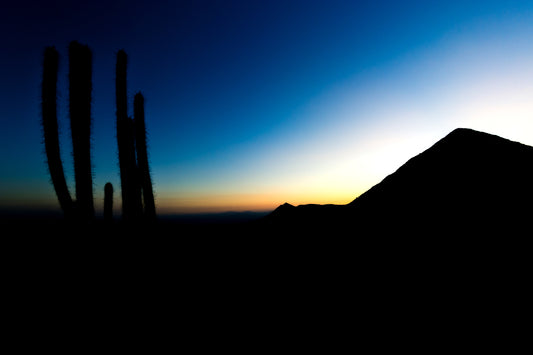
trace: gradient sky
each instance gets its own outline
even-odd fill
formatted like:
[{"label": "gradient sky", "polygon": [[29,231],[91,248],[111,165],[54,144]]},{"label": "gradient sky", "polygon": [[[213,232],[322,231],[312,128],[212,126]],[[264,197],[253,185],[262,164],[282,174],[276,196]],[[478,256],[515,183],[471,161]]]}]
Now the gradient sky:
[{"label": "gradient sky", "polygon": [[58,102],[63,162],[72,194],[74,189],[68,114],[67,45],[73,39],[90,46],[93,51],[93,151],[95,206],[101,210],[104,184],[109,180],[115,187],[115,205],[120,206],[119,175],[115,127],[114,67],[116,50],[124,48],[129,55],[128,82],[130,115],[134,93],[142,89],[146,99],[146,123],[149,135],[149,154],[159,213],[181,213],[218,211],[269,210],[283,203],[347,203],[457,127],[469,127],[533,145],[533,1],[378,1],[296,0],[230,1],[19,1],[3,4],[0,13],[1,45],[0,70],[0,208],[59,208],[48,174],[40,124],[40,90],[43,47],[53,44],[61,53]]}]

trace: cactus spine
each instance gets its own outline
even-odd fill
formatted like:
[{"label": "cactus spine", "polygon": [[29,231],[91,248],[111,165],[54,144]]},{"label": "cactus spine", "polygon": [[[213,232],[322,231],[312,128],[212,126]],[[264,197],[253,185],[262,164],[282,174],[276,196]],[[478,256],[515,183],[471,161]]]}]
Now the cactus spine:
[{"label": "cactus spine", "polygon": [[155,205],[149,167],[147,151],[145,122],[144,113],[144,96],[139,92],[134,96],[134,115],[135,135],[137,156],[139,177],[143,195],[144,209],[144,216],[146,220],[150,221],[154,220],[156,216],[155,209]]},{"label": "cactus spine", "polygon": [[90,156],[91,90],[92,61],[90,48],[73,41],[69,46],[69,109],[73,147],[74,164],[76,187],[76,203],[73,202],[67,187],[61,160],[58,133],[56,96],[57,92],[58,54],[54,47],[45,48],[43,71],[42,100],[42,121],[48,165],[53,185],[61,207],[66,217],[89,221],[94,217],[92,186],[92,176]]}]

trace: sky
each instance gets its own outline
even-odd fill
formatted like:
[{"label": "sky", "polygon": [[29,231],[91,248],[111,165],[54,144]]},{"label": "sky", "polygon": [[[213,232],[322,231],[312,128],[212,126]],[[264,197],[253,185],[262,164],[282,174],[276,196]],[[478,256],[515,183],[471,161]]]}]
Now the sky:
[{"label": "sky", "polygon": [[21,0],[2,5],[0,16],[0,159],[0,209],[60,209],[47,170],[40,119],[40,90],[44,47],[54,45],[60,53],[58,113],[63,164],[72,195],[74,187],[68,108],[67,46],[72,39],[89,45],[93,53],[92,148],[95,208],[102,210],[104,184],[109,181],[115,186],[115,207],[120,210],[120,182],[115,119],[115,53],[122,48],[128,53],[128,74],[129,114],[133,112],[133,95],[138,91],[144,92],[150,164],[159,214],[271,210],[281,204],[348,203],[397,169],[410,158],[423,151],[457,127],[474,128],[533,146],[533,1],[409,1],[267,0],[215,1],[29,1]]}]

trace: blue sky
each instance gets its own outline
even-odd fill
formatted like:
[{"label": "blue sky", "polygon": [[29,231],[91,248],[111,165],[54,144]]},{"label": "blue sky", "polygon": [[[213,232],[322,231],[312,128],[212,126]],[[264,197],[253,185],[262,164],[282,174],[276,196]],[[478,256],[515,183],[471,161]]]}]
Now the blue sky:
[{"label": "blue sky", "polygon": [[61,52],[59,112],[63,160],[71,191],[74,186],[68,118],[67,45],[72,39],[89,45],[93,51],[93,157],[96,207],[101,207],[104,183],[110,181],[119,189],[115,123],[114,68],[116,50],[123,48],[129,54],[128,83],[131,114],[134,93],[141,89],[145,95],[151,166],[159,211],[167,213],[271,209],[282,203],[347,203],[456,127],[471,127],[533,145],[533,69],[533,2],[522,1],[205,1],[47,1],[21,1],[9,5],[0,13],[2,55],[0,69],[0,121],[0,204],[5,208],[58,208],[46,167],[39,120],[42,50],[52,44]]}]

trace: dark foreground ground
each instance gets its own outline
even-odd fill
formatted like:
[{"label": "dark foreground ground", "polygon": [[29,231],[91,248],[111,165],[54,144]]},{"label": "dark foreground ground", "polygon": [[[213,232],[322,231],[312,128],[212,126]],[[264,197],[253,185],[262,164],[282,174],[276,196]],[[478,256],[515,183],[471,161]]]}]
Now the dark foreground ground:
[{"label": "dark foreground ground", "polygon": [[369,346],[375,349],[405,348],[414,349],[450,349],[467,344],[477,349],[489,341],[493,348],[507,349],[517,343],[507,341],[525,336],[526,328],[520,325],[527,320],[531,263],[529,235],[449,233],[434,229],[423,235],[405,233],[380,233],[354,228],[348,231],[321,224],[302,230],[300,226],[273,225],[260,220],[201,223],[189,220],[162,219],[155,225],[125,226],[119,223],[109,225],[99,222],[90,226],[70,225],[53,218],[12,219],[2,221],[1,256],[3,268],[2,286],[5,324],[9,324],[7,337],[20,338],[19,345],[38,342],[40,347],[54,346],[99,349],[111,343],[119,350],[129,346],[152,352],[161,347],[208,349],[311,349],[326,353]]},{"label": "dark foreground ground", "polygon": [[205,353],[239,350],[246,353],[283,352],[343,353],[348,350],[399,350],[433,352],[445,349],[456,353],[458,349],[475,352],[488,347],[494,352],[516,352],[525,338],[529,340],[532,256],[533,148],[461,129],[411,161],[348,206],[281,206],[269,217],[254,216],[194,216],[160,219],[154,224],[95,223],[91,224],[67,223],[57,216],[37,214],[0,219],[4,339],[17,339],[17,350],[34,343],[41,349],[54,348],[123,351],[125,347],[134,347],[136,352],[153,353],[163,349],[192,349]]}]

